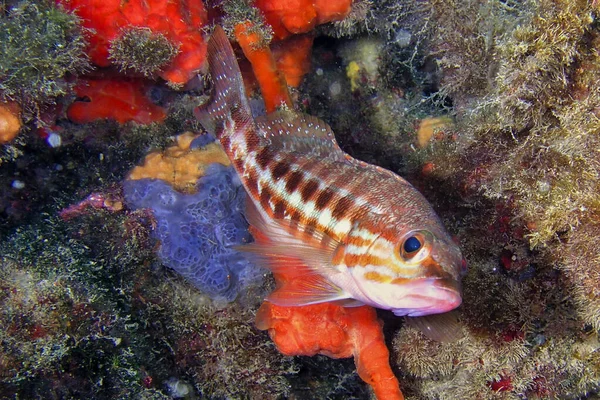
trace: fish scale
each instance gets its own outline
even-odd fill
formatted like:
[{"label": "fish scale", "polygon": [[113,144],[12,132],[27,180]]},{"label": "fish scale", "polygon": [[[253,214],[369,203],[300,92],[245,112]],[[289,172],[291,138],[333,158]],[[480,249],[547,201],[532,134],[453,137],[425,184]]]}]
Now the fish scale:
[{"label": "fish scale", "polygon": [[279,111],[254,119],[251,114],[237,63],[230,44],[221,28],[217,27],[208,44],[209,72],[213,81],[213,91],[208,102],[194,111],[205,128],[216,135],[241,179],[250,199],[246,214],[251,225],[270,239],[267,243],[244,245],[246,251],[256,254],[275,272],[297,268],[302,271],[276,289],[269,297],[270,301],[282,305],[313,304],[326,301],[345,301],[354,304],[368,304],[393,311],[397,315],[419,316],[444,312],[457,307],[461,303],[460,280],[464,259],[426,199],[406,181],[390,171],[355,159],[341,150],[330,127],[318,118],[288,110]]}]

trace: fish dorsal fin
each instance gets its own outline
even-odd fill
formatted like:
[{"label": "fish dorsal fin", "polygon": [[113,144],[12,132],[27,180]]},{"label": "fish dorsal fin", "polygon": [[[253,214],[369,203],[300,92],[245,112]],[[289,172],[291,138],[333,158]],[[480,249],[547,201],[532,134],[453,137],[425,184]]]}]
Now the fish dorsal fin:
[{"label": "fish dorsal fin", "polygon": [[213,84],[213,89],[207,102],[195,108],[194,114],[206,131],[216,136],[220,139],[225,132],[224,123],[229,119],[233,120],[238,131],[244,130],[240,127],[252,126],[252,117],[250,107],[245,92],[242,76],[233,50],[225,32],[220,26],[216,26],[207,46],[207,56],[210,76]]},{"label": "fish dorsal fin", "polygon": [[289,152],[297,152],[310,157],[327,157],[342,161],[346,160],[345,154],[338,145],[333,132],[328,124],[318,118],[305,114],[296,112],[291,110],[281,110],[259,117],[255,121],[260,134],[270,141],[270,147]]}]

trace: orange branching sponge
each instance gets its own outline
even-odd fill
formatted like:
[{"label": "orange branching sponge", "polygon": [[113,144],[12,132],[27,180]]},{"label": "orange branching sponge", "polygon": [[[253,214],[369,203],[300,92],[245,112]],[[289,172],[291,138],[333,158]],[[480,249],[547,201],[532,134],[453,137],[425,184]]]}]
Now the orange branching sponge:
[{"label": "orange branching sponge", "polygon": [[348,15],[351,10],[352,0],[255,0],[256,7],[260,9],[266,20],[273,29],[275,35],[278,39],[282,39],[294,34],[310,32],[315,26],[332,21],[338,21],[343,19]]},{"label": "orange branching sponge", "polygon": [[230,166],[230,161],[220,145],[215,142],[209,144],[201,148],[190,149],[191,142],[200,135],[187,132],[177,136],[176,144],[163,151],[152,152],[146,156],[142,165],[134,168],[130,173],[127,179],[135,180],[148,178],[164,180],[177,190],[181,192],[191,193],[195,191],[198,179],[204,175],[205,168],[210,164],[217,162],[226,166]]},{"label": "orange branching sponge", "polygon": [[165,0],[56,0],[67,9],[75,12],[83,21],[83,26],[89,29],[89,55],[92,61],[98,66],[105,67],[110,65],[109,52],[111,42],[120,37],[126,27],[140,27],[149,28],[154,34],[161,34],[174,45],[179,47],[179,52],[170,63],[158,74],[163,78],[173,84],[178,85],[185,84],[201,67],[205,59],[207,46],[200,30],[207,22],[207,12],[201,0],[181,0],[177,1]]},{"label": "orange branching sponge", "polygon": [[245,22],[235,25],[234,32],[237,41],[249,62],[251,63],[254,74],[259,84],[267,112],[272,112],[282,105],[286,105],[292,108],[292,103],[285,78],[280,74],[273,56],[267,42],[257,30],[253,29],[253,24],[250,22]]},{"label": "orange branching sponge", "polygon": [[17,103],[10,101],[6,102],[0,102],[0,144],[4,144],[9,142],[15,138],[22,127],[22,123],[20,115],[21,111],[21,107]]},{"label": "orange branching sponge", "polygon": [[272,49],[273,55],[276,61],[277,69],[283,74],[288,85],[292,87],[298,87],[302,81],[303,76],[310,71],[311,64],[310,61],[313,41],[314,37],[310,34],[301,34],[292,36],[282,41],[276,42],[272,44]]},{"label": "orange branching sponge", "polygon": [[145,81],[137,79],[80,79],[75,87],[75,91],[78,97],[85,100],[77,100],[70,105],[67,111],[68,119],[78,123],[86,123],[96,120],[106,118],[113,119],[121,123],[133,121],[143,124],[162,121],[166,115],[165,110],[151,102],[146,96],[147,85]]},{"label": "orange branching sponge", "polygon": [[288,307],[278,306],[265,301],[257,312],[257,327],[262,330],[268,330],[270,336],[282,353],[286,355],[304,355],[309,356],[320,354],[335,358],[344,358],[354,356],[359,376],[372,387],[378,399],[403,399],[398,382],[391,369],[389,362],[389,353],[383,336],[381,323],[377,318],[375,310],[370,306],[352,307],[344,307],[330,303],[326,303],[297,307]]}]

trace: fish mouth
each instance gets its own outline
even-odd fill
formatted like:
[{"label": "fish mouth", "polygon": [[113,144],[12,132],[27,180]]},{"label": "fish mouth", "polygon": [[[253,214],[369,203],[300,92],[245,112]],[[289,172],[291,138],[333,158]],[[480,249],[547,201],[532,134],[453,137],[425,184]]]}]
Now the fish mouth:
[{"label": "fish mouth", "polygon": [[450,311],[458,307],[462,303],[461,286],[459,282],[453,279],[447,278],[424,278],[412,282],[405,287],[406,291],[401,299],[401,303],[407,307],[396,308],[392,309],[393,313],[398,316],[419,316],[443,313]]}]

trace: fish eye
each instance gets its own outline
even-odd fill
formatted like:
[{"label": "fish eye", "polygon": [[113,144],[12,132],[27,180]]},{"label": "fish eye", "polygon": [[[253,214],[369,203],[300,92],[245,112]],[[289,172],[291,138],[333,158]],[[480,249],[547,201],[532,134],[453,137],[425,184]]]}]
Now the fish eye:
[{"label": "fish eye", "polygon": [[419,250],[422,246],[422,244],[420,240],[415,236],[411,236],[405,240],[403,245],[403,249],[406,254],[410,254],[415,252]]},{"label": "fish eye", "polygon": [[398,248],[399,255],[406,261],[412,263],[417,263],[422,261],[429,255],[433,241],[433,238],[430,232],[423,230],[410,232],[400,244]]}]

